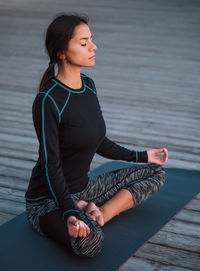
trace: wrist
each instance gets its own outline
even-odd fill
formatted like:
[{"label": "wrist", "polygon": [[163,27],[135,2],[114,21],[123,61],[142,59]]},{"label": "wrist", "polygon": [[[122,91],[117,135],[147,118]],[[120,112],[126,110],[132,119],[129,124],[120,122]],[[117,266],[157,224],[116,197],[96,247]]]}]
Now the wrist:
[{"label": "wrist", "polygon": [[79,216],[80,211],[79,210],[71,209],[66,211],[65,211],[62,216],[62,218],[66,223],[67,221],[70,216],[74,216],[74,217],[78,218]]},{"label": "wrist", "polygon": [[147,151],[140,151],[142,152],[138,152],[138,162],[148,163],[148,155]]}]

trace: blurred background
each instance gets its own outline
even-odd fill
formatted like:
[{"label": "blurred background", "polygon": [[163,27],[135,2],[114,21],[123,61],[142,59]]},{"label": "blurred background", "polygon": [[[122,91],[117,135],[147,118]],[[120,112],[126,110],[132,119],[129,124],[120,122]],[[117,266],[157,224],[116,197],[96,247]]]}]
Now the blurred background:
[{"label": "blurred background", "polygon": [[[41,77],[46,69],[49,61],[44,48],[45,30],[52,20],[59,12],[75,12],[88,15],[90,19],[89,25],[95,42],[98,48],[96,52],[96,65],[88,70],[84,68],[82,72],[93,78],[95,82],[100,103],[106,123],[108,137],[121,145],[133,150],[146,150],[152,148],[167,148],[169,152],[169,159],[166,167],[170,167],[199,170],[200,160],[200,27],[200,2],[196,0],[175,0],[171,1],[161,0],[66,0],[29,0],[25,1],[17,0],[0,1],[0,170],[0,225],[25,210],[24,203],[24,195],[32,169],[37,159],[38,144],[32,121],[32,103],[35,97]],[[95,154],[91,167],[92,169],[108,160]]]}]

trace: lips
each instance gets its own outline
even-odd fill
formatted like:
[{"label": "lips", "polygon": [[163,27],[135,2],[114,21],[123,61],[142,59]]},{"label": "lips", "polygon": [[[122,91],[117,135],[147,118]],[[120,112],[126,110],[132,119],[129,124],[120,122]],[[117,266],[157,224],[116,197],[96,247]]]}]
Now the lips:
[{"label": "lips", "polygon": [[90,59],[91,59],[95,57],[95,55],[94,55],[89,58]]}]

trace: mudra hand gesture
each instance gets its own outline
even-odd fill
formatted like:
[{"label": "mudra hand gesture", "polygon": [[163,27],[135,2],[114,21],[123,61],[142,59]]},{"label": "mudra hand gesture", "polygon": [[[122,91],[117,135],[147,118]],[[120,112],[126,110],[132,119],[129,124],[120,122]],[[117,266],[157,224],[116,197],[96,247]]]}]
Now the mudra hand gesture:
[{"label": "mudra hand gesture", "polygon": [[[166,148],[162,148],[164,149],[151,149],[147,151],[148,157],[148,163],[152,163],[160,165],[165,165],[167,163],[168,157],[168,152]],[[158,155],[162,153],[163,153],[162,155]]]}]

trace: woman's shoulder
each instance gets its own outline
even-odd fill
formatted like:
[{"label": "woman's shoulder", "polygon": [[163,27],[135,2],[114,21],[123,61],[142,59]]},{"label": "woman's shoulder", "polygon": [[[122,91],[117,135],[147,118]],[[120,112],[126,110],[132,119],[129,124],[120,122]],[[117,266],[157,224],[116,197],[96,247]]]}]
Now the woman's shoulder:
[{"label": "woman's shoulder", "polygon": [[43,93],[45,94],[46,93],[51,91],[56,85],[54,81],[52,80],[53,78],[50,79],[50,80],[46,82],[44,86],[38,91],[38,94]]},{"label": "woman's shoulder", "polygon": [[55,91],[50,92],[52,91],[50,90],[55,90],[56,84],[51,80],[50,80],[37,92],[33,102],[33,106],[41,106],[45,101],[45,104],[52,104],[53,101],[55,104],[55,94],[54,96]]},{"label": "woman's shoulder", "polygon": [[84,81],[88,87],[89,86],[92,90],[94,90],[96,94],[96,89],[94,81],[91,77],[85,74],[81,73],[81,77],[85,80]]},{"label": "woman's shoulder", "polygon": [[86,80],[88,80],[91,81],[89,80],[93,81],[93,79],[89,76],[85,74],[81,73],[81,77],[85,79]]}]

